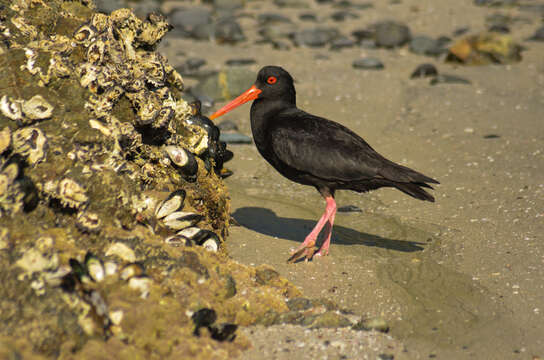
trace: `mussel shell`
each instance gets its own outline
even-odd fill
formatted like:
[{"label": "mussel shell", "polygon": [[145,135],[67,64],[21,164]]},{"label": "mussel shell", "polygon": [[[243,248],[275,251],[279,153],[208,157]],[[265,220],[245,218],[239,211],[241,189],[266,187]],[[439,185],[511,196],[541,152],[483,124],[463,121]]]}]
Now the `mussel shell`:
[{"label": "mussel shell", "polygon": [[166,244],[167,244],[174,247],[179,247],[184,246],[189,247],[193,245],[193,241],[189,238],[182,235],[177,234],[172,236],[168,237],[164,240]]},{"label": "mussel shell", "polygon": [[194,335],[200,336],[199,329],[202,327],[208,327],[212,325],[217,319],[217,315],[216,311],[210,308],[202,308],[194,313],[191,317],[192,320],[195,325]]},{"label": "mussel shell", "polygon": [[202,242],[200,245],[207,250],[211,252],[216,252],[219,250],[220,246],[220,242],[218,238],[214,237],[210,237]]},{"label": "mussel shell", "polygon": [[104,266],[102,261],[91,252],[87,252],[85,259],[85,264],[87,271],[90,276],[95,282],[99,282],[103,280],[105,276],[105,271]]},{"label": "mussel shell", "polygon": [[185,176],[191,177],[196,175],[198,171],[198,164],[193,154],[183,148],[177,146],[169,145],[164,148],[164,149],[168,156],[176,167],[180,169]]},{"label": "mussel shell", "polygon": [[189,227],[184,229],[177,232],[177,234],[185,237],[195,241],[196,243],[198,236],[197,238],[198,233],[202,231],[202,229],[192,226],[194,227]]},{"label": "mussel shell", "polygon": [[235,333],[238,327],[238,325],[230,323],[222,323],[217,325],[213,325],[210,327],[211,335],[212,339],[219,341],[227,341],[231,342],[235,339],[236,335]]},{"label": "mussel shell", "polygon": [[120,273],[120,277],[124,280],[128,280],[134,277],[141,276],[144,274],[144,268],[142,264],[138,263],[130,263],[123,267],[123,268]]},{"label": "mussel shell", "polygon": [[194,225],[200,221],[202,216],[198,214],[190,212],[184,212],[178,211],[166,216],[163,220],[164,224],[169,228],[173,230],[180,230]]},{"label": "mussel shell", "polygon": [[173,192],[163,201],[158,205],[155,212],[155,216],[159,219],[163,218],[172,213],[182,209],[184,204],[184,201],[186,196],[186,192],[182,189]]}]

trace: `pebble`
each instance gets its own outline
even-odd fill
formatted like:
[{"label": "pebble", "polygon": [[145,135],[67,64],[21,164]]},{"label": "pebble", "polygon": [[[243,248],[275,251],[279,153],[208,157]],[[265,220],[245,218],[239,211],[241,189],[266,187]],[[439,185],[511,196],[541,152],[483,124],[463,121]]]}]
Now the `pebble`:
[{"label": "pebble", "polygon": [[294,311],[302,311],[310,309],[312,306],[311,300],[310,300],[306,298],[299,297],[295,297],[297,298],[292,298],[286,303],[289,310]]},{"label": "pebble", "polygon": [[230,18],[225,18],[227,19],[222,19],[216,23],[215,28],[215,38],[217,42],[222,43],[234,43],[246,40],[246,38],[240,25],[235,20]]},{"label": "pebble", "polygon": [[379,354],[378,357],[379,360],[394,360],[394,355],[382,353],[383,354]]},{"label": "pebble", "polygon": [[238,127],[236,123],[232,121],[228,120],[225,120],[218,124],[217,123],[217,127],[222,131],[220,132],[227,131],[237,131],[238,129]]},{"label": "pebble", "polygon": [[410,77],[411,78],[419,78],[436,76],[438,75],[438,71],[434,65],[427,63],[423,63],[425,64],[420,64],[413,72]]},{"label": "pebble", "polygon": [[230,59],[225,62],[226,65],[231,66],[244,66],[251,65],[256,63],[256,60],[252,58],[240,58],[236,59]]},{"label": "pebble", "polygon": [[442,47],[438,40],[432,38],[427,36],[417,36],[412,38],[410,42],[410,51],[416,54],[423,55],[433,56],[437,56],[441,54],[446,52],[447,50]]},{"label": "pebble", "polygon": [[289,23],[272,23],[260,28],[259,33],[262,37],[266,39],[275,41],[279,39],[289,38],[297,31],[297,27],[293,24]]},{"label": "pebble", "polygon": [[411,37],[411,33],[409,28],[404,24],[398,22],[390,21],[384,21],[374,25],[375,31],[375,42],[378,47],[384,47],[389,48],[398,47],[403,45],[410,41]]},{"label": "pebble", "polygon": [[363,319],[356,324],[351,327],[355,330],[364,330],[368,331],[373,330],[382,332],[387,333],[389,330],[389,326],[385,319],[384,319],[380,317],[375,317],[377,318]]},{"label": "pebble", "polygon": [[299,15],[299,19],[302,21],[306,21],[315,22],[317,21],[317,17],[315,14],[311,13],[304,13]]},{"label": "pebble", "polygon": [[280,23],[292,23],[290,19],[287,17],[283,15],[275,13],[265,13],[257,15],[257,20],[260,25],[265,25],[275,23],[275,24]]},{"label": "pebble", "polygon": [[[191,7],[193,8],[175,10],[169,17],[169,22],[173,25],[177,32],[181,33],[181,35],[188,37],[194,37],[195,29],[211,23],[211,12],[209,9],[202,7]],[[202,34],[201,33],[197,39],[201,39]]]},{"label": "pebble", "polygon": [[306,29],[295,33],[293,39],[294,43],[298,46],[321,47],[325,45],[334,39],[338,36],[338,30],[331,28],[317,28],[313,29]]},{"label": "pebble", "polygon": [[243,8],[245,3],[245,0],[213,0],[213,5],[215,9],[223,11],[231,11],[238,10]]},{"label": "pebble", "polygon": [[362,212],[362,209],[357,206],[353,205],[345,205],[347,206],[342,206],[337,209],[338,212],[342,212],[346,213],[353,212]]},{"label": "pebble", "polygon": [[359,30],[354,30],[352,33],[352,35],[356,38],[357,42],[360,42],[364,40],[371,39],[373,40],[374,36],[374,32],[370,30],[366,29],[357,29]]},{"label": "pebble", "polygon": [[221,132],[219,140],[228,144],[250,144],[252,143],[252,139],[248,136],[243,134],[237,133],[225,133]]},{"label": "pebble", "polygon": [[331,16],[332,19],[337,22],[340,22],[351,19],[355,19],[359,18],[359,15],[358,15],[352,11],[346,10],[339,10],[341,11],[334,12]]},{"label": "pebble", "polygon": [[366,58],[357,59],[353,61],[352,66],[357,69],[378,70],[383,69],[384,65],[380,59],[370,57],[366,57]]},{"label": "pebble", "polygon": [[280,7],[295,8],[305,8],[309,7],[308,3],[306,1],[302,0],[274,0],[274,4],[275,4]]},{"label": "pebble", "polygon": [[331,43],[330,50],[339,50],[345,48],[350,48],[354,46],[356,44],[354,40],[345,36],[341,36],[341,37],[334,39]]},{"label": "pebble", "polygon": [[468,80],[464,78],[455,75],[439,74],[431,79],[430,83],[431,85],[442,84],[470,84],[472,83]]}]

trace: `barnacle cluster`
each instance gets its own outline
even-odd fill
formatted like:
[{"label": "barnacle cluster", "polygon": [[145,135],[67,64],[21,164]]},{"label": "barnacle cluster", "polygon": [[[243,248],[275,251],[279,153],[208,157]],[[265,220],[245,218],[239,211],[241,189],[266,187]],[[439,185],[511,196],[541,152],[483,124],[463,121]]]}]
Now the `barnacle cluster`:
[{"label": "barnacle cluster", "polygon": [[[143,358],[156,353],[158,358],[232,358],[249,344],[241,337],[233,338],[235,326],[253,323],[271,309],[279,313],[288,310],[284,299],[299,295],[298,290],[284,280],[265,283],[256,281],[256,270],[233,262],[219,250],[229,225],[229,199],[221,179],[223,162],[232,156],[220,141],[217,127],[180,98],[184,80],[154,48],[170,28],[163,16],[151,14],[144,21],[125,8],[107,15],[94,12],[90,0],[0,0],[0,196],[0,309],[0,335],[23,339],[35,353],[51,358]],[[215,309],[217,322],[201,326],[200,336],[196,336],[192,315],[202,309]]]}]

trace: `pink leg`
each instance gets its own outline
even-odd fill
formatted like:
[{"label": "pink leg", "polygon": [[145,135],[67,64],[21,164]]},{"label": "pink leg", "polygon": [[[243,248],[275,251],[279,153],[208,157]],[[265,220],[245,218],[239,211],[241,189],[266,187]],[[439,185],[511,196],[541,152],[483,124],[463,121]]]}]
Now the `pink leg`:
[{"label": "pink leg", "polygon": [[333,197],[329,195],[325,197],[327,205],[324,213],[314,228],[306,238],[297,250],[294,251],[288,261],[293,262],[297,260],[303,256],[303,254],[306,259],[310,259],[312,257],[315,250],[313,249],[318,235],[326,223],[329,222],[330,228],[329,232],[328,232],[326,241],[327,245],[324,249],[322,245],[322,250],[328,250],[329,245],[330,241],[330,234],[332,231],[332,225],[336,211],[336,205],[335,201]]},{"label": "pink leg", "polygon": [[325,240],[319,250],[316,254],[316,256],[324,256],[328,255],[332,233],[336,211],[336,207],[335,207],[331,216],[330,216],[326,234],[325,239]]}]

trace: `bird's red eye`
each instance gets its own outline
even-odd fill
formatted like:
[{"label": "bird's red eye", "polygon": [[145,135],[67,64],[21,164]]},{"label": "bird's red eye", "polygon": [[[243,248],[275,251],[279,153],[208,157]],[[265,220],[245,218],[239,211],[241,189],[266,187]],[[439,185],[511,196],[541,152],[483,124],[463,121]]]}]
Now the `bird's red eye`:
[{"label": "bird's red eye", "polygon": [[270,84],[275,84],[277,82],[277,78],[273,76],[271,76],[267,78],[267,83]]}]

